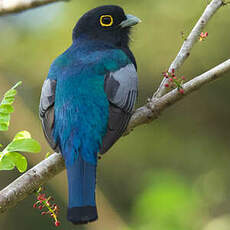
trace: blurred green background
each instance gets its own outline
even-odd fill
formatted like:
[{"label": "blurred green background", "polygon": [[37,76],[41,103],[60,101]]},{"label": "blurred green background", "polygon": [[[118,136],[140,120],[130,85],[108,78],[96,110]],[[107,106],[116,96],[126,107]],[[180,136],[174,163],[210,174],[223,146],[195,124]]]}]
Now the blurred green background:
[{"label": "blurred green background", "polygon": [[[62,224],[59,228],[64,230],[81,229],[108,230],[230,230],[230,224],[230,123],[229,88],[230,82],[229,73],[221,79],[203,88],[167,110],[153,123],[137,128],[129,135],[123,138],[99,161],[97,185],[97,201],[99,208],[99,221],[85,226],[75,227],[66,220],[67,191],[65,171],[53,179],[46,185],[47,193],[53,195],[56,201],[61,207],[60,220]],[[142,18],[142,23],[133,29],[131,47],[137,59],[139,78],[139,96],[137,107],[143,105],[156,89],[162,78],[161,73],[166,70],[174,58],[183,41],[181,32],[188,34],[207,5],[206,0],[141,0],[124,1],[118,0],[73,0],[66,3],[57,3],[37,8],[18,14],[0,17],[0,95],[21,79],[24,85],[19,90],[9,131],[0,135],[1,143],[7,144],[17,131],[27,129],[42,145],[42,152],[36,155],[27,154],[31,166],[41,161],[50,150],[44,139],[38,115],[38,107],[41,88],[53,59],[70,46],[72,29],[79,17],[88,10],[99,5],[110,4],[119,4],[128,12]],[[209,34],[206,40],[196,44],[189,58],[180,70],[179,76],[184,75],[188,80],[229,58],[230,52],[230,23],[229,19],[230,5],[221,8],[205,29]],[[0,229],[12,230],[19,229],[55,229],[53,221],[46,216],[42,216],[32,206],[36,198],[31,196],[0,217]],[[19,176],[17,170],[0,172],[1,189]]]}]

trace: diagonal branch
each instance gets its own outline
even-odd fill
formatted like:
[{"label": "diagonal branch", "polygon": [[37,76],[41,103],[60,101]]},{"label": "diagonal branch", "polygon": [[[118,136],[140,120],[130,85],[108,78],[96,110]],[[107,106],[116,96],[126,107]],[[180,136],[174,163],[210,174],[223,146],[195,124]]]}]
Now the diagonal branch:
[{"label": "diagonal branch", "polygon": [[[189,35],[185,40],[179,52],[174,60],[170,66],[168,72],[172,72],[172,69],[176,70],[182,66],[185,61],[189,56],[192,48],[197,41],[198,41],[200,34],[204,28],[205,26],[211,18],[224,3],[222,0],[212,0],[210,4],[208,5],[200,18],[194,27]],[[155,93],[153,97],[158,98],[165,94],[167,90],[164,86],[167,83],[168,79],[163,79],[158,89]]]},{"label": "diagonal branch", "polygon": [[68,1],[66,0],[0,0],[0,15],[2,15],[6,14],[20,12],[29,9],[37,7],[51,3],[61,1]]},{"label": "diagonal branch", "polygon": [[[0,192],[0,213],[7,211],[11,207],[15,206],[18,202],[22,200],[32,193],[41,185],[59,173],[64,169],[64,162],[60,154],[54,153],[48,158],[44,160],[25,173],[1,191]],[[128,127],[129,131],[134,128],[142,124],[144,124],[157,118],[160,112],[161,112],[171,105],[184,98],[191,93],[196,90],[220,77],[225,73],[230,70],[230,58],[221,64],[189,81],[183,85],[184,93],[182,96],[176,88],[159,99],[155,99],[155,101],[151,101],[144,106],[136,110],[136,111],[133,115]]]},{"label": "diagonal branch", "polygon": [[215,80],[215,79],[219,78],[225,73],[230,70],[230,59],[229,59],[208,71],[196,77],[182,85],[182,86],[184,90],[184,94],[180,94],[176,88],[160,98],[156,98],[148,103],[142,107],[138,108],[132,117],[128,127],[127,132],[138,126],[149,122],[152,121],[158,117],[160,112],[161,112],[165,109],[171,105],[172,105],[194,91],[197,90],[208,83]]},{"label": "diagonal branch", "polygon": [[43,184],[47,181],[52,178],[59,173],[64,170],[65,166],[64,161],[60,154],[56,153],[54,153],[49,157],[38,164],[29,170],[21,176],[14,181],[0,192],[0,213],[6,212],[5,211],[9,208],[15,206],[18,202],[24,199],[30,194],[31,194],[35,191]]}]

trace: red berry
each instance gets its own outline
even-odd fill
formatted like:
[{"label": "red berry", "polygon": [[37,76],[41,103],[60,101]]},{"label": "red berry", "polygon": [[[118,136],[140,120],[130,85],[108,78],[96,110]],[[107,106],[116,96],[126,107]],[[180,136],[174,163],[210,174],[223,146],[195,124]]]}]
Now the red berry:
[{"label": "red berry", "polygon": [[208,36],[208,32],[205,32],[204,36],[205,35],[206,38]]},{"label": "red berry", "polygon": [[180,88],[179,91],[181,94],[184,94],[184,89]]},{"label": "red berry", "polygon": [[169,78],[169,81],[172,82],[174,80],[171,78]]},{"label": "red berry", "polygon": [[165,87],[169,87],[169,84],[167,83],[166,82]]},{"label": "red berry", "polygon": [[37,204],[35,202],[33,205],[33,208],[36,208],[37,206]]},{"label": "red berry", "polygon": [[47,213],[46,212],[42,212],[41,215],[46,215]]},{"label": "red berry", "polygon": [[56,227],[60,226],[60,222],[58,221],[56,221],[55,224]]},{"label": "red berry", "polygon": [[169,76],[167,72],[163,72],[163,76],[166,78],[168,78],[168,76]]},{"label": "red berry", "polygon": [[173,79],[176,80],[177,79],[174,75]]},{"label": "red berry", "polygon": [[37,196],[37,200],[41,200],[39,201],[45,200],[45,194],[40,194]]},{"label": "red berry", "polygon": [[185,80],[185,77],[183,76],[180,78],[183,80]]},{"label": "red berry", "polygon": [[175,71],[175,69],[174,69],[171,70],[173,74]]},{"label": "red berry", "polygon": [[37,207],[41,210],[42,210],[43,206],[41,206]]}]

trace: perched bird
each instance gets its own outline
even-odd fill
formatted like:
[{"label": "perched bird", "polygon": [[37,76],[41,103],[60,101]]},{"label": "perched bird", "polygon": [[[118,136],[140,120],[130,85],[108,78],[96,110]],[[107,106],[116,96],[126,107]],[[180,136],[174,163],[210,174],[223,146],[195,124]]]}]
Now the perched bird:
[{"label": "perched bird", "polygon": [[68,193],[69,197],[67,217],[69,221],[75,224],[84,224],[95,220],[98,218],[95,200],[96,170],[97,165],[98,153],[103,154],[120,138],[126,128],[132,113],[137,94],[137,70],[135,58],[129,48],[129,40],[130,28],[141,21],[137,17],[130,15],[126,15],[121,7],[113,5],[107,5],[98,7],[87,12],[80,18],[73,30],[72,37],[73,41],[72,44],[65,52],[55,59],[50,68],[47,79],[44,82],[41,94],[39,112],[45,136],[51,147],[56,151],[61,152],[64,158],[66,166],[68,179]]}]

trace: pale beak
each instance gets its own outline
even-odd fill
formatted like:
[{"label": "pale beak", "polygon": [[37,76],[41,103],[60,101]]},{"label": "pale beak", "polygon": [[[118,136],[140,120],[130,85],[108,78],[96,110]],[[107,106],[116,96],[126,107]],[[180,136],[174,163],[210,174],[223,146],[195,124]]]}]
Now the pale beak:
[{"label": "pale beak", "polygon": [[121,22],[120,25],[122,28],[129,27],[133,26],[141,22],[141,21],[138,17],[128,14],[130,15],[126,15],[127,19]]}]

